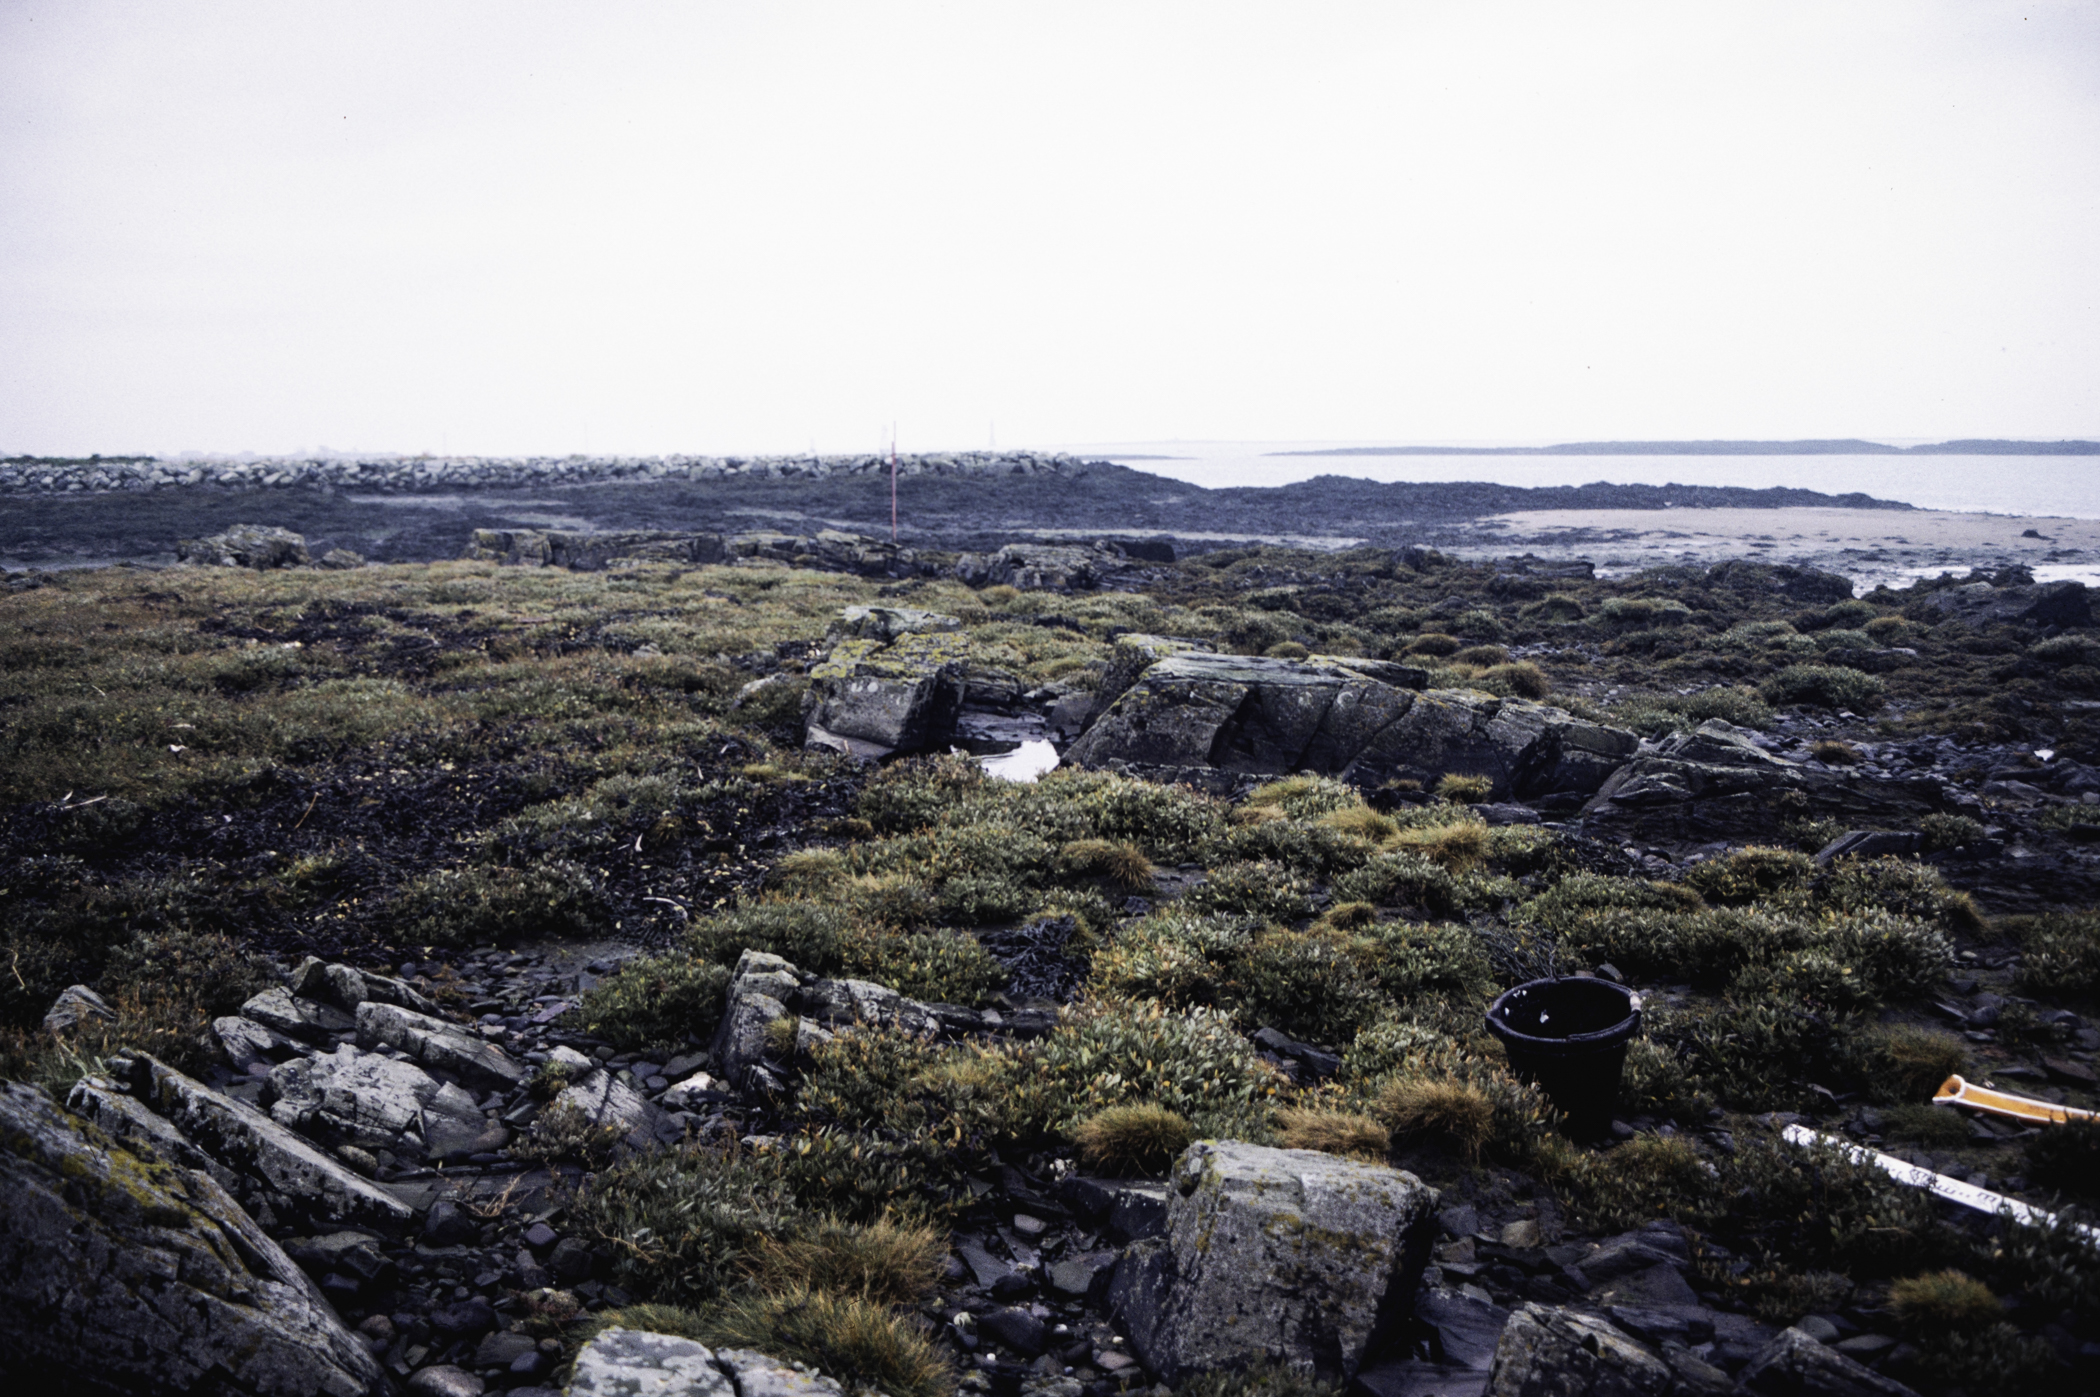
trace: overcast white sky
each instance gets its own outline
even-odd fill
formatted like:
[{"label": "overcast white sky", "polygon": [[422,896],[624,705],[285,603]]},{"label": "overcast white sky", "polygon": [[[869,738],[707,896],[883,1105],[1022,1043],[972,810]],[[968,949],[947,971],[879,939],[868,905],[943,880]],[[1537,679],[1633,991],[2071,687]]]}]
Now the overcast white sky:
[{"label": "overcast white sky", "polygon": [[896,421],[904,449],[1177,438],[1455,441],[1704,436],[2100,436],[2100,3],[1694,4],[996,4],[197,3],[0,0],[0,452],[360,449],[502,453],[873,449]]}]

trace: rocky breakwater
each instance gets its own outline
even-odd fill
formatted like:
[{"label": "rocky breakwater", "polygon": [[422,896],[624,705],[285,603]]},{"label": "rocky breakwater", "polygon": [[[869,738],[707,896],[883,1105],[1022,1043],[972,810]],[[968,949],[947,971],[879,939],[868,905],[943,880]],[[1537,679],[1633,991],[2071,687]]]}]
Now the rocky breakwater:
[{"label": "rocky breakwater", "polygon": [[[0,460],[0,494],[70,494],[197,487],[237,488],[351,488],[379,493],[405,493],[604,482],[697,481],[736,478],[792,480],[884,475],[893,467],[890,455],[870,454],[823,456],[584,456],[508,458],[450,456],[376,457],[309,456],[158,459],[150,457],[66,458],[17,457]],[[895,460],[899,476],[982,477],[1080,474],[1088,464],[1069,455],[1012,451],[916,454]]]},{"label": "rocky breakwater", "polygon": [[1448,773],[1488,777],[1493,797],[1577,806],[1639,748],[1634,733],[1584,720],[1552,706],[1470,690],[1427,690],[1427,672],[1394,662],[1319,656],[1298,660],[1224,655],[1169,637],[1123,636],[1105,679],[1106,706],[1065,755],[1075,764],[1110,767],[1155,779],[1217,784],[1218,778],[1311,771],[1372,788],[1396,779],[1431,782]]}]

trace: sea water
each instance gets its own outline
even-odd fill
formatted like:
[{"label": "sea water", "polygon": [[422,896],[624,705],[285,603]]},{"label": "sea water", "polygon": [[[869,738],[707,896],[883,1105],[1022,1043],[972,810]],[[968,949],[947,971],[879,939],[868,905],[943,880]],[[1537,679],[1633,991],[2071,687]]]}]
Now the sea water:
[{"label": "sea water", "polygon": [[1354,445],[1334,442],[1159,442],[1065,447],[1077,454],[1117,460],[1136,469],[1210,488],[1284,485],[1328,474],[1386,482],[1482,482],[1532,488],[1594,483],[1802,488],[1832,494],[1856,492],[1932,510],[2051,517],[2100,518],[2100,456],[1918,455],[1726,456],[1634,455],[1500,456],[1457,455],[1329,456],[1279,454]]}]

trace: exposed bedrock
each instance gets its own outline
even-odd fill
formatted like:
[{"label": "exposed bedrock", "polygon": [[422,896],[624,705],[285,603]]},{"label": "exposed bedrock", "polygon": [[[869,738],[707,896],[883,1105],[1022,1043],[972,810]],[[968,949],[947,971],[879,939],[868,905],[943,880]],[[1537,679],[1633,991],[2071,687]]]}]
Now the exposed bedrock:
[{"label": "exposed bedrock", "polygon": [[[1590,794],[1639,748],[1632,732],[1585,721],[1555,707],[1468,690],[1420,690],[1422,671],[1386,662],[1320,657],[1303,661],[1227,655],[1183,648],[1147,664],[1067,753],[1067,761],[1088,766],[1121,766],[1152,776],[1207,770],[1260,775],[1313,770],[1373,788],[1395,778],[1432,782],[1447,773],[1489,777],[1495,797],[1525,799]],[[1159,650],[1175,643],[1146,636]]]}]

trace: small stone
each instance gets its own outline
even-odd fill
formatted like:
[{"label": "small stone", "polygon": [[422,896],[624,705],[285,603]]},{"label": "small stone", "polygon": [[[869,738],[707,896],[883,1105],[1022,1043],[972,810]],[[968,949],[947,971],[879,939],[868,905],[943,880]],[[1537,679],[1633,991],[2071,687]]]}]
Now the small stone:
[{"label": "small stone", "polygon": [[537,1251],[543,1250],[555,1244],[559,1239],[558,1234],[544,1221],[534,1223],[523,1233],[523,1240],[526,1245]]},{"label": "small stone", "polygon": [[1032,1359],[1043,1351],[1045,1327],[1041,1320],[1019,1308],[1003,1308],[979,1317],[978,1328],[984,1339]]},{"label": "small stone", "polygon": [[556,1244],[549,1260],[550,1267],[562,1282],[572,1284],[589,1276],[593,1261],[588,1246],[578,1238],[565,1238]]},{"label": "small stone", "polygon": [[432,1204],[426,1217],[423,1235],[425,1241],[436,1246],[450,1246],[466,1244],[478,1238],[478,1227],[472,1217],[453,1199],[441,1199]]},{"label": "small stone", "polygon": [[437,1365],[418,1370],[406,1383],[405,1390],[416,1397],[481,1397],[487,1386],[481,1378],[461,1368],[451,1365]]},{"label": "small stone", "polygon": [[1542,1242],[1542,1234],[1540,1226],[1536,1219],[1522,1219],[1505,1225],[1499,1233],[1501,1245],[1512,1248],[1538,1248]]},{"label": "small stone", "polygon": [[1013,1227],[1016,1233],[1023,1237],[1032,1239],[1040,1237],[1048,1231],[1048,1223],[1029,1214],[1019,1213],[1013,1216]]}]

